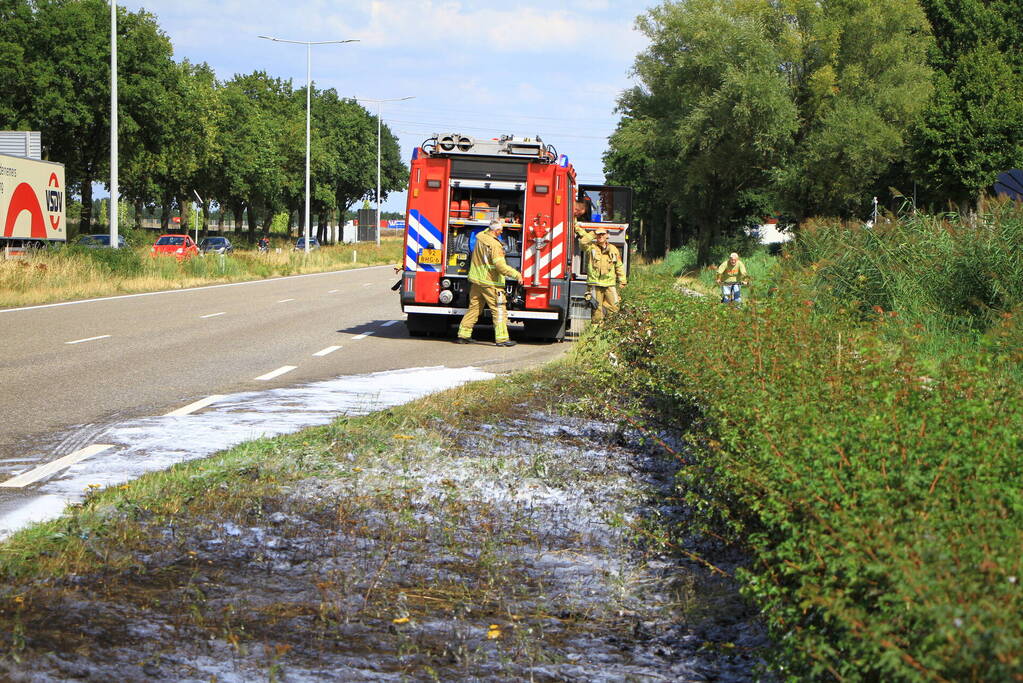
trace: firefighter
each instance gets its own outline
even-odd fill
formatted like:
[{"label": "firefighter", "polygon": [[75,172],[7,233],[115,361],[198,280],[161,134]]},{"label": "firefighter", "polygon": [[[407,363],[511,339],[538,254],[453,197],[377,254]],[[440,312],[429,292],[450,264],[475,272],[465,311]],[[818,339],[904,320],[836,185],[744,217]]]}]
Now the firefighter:
[{"label": "firefighter", "polygon": [[496,345],[500,347],[511,347],[517,343],[509,339],[507,324],[506,294],[504,289],[506,277],[521,281],[522,275],[505,263],[505,251],[499,239],[505,225],[499,220],[494,220],[489,223],[489,228],[480,233],[472,253],[468,278],[470,283],[469,302],[468,310],[461,321],[456,342],[462,344],[473,343],[471,336],[475,323],[485,307],[490,309],[493,320]]},{"label": "firefighter", "polygon": [[591,317],[594,322],[600,321],[606,313],[618,312],[620,298],[617,287],[624,287],[627,283],[625,271],[620,252],[616,246],[609,243],[607,229],[599,228],[590,233],[576,223],[575,230],[584,254],[587,258],[587,279],[591,304],[595,306]]}]

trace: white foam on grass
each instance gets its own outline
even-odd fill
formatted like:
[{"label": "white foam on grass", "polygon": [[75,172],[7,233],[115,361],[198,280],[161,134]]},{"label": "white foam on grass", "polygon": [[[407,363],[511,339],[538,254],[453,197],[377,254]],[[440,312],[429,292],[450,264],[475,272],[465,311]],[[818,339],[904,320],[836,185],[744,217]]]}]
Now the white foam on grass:
[{"label": "white foam on grass", "polygon": [[203,457],[250,440],[295,432],[308,427],[327,424],[339,416],[358,416],[406,403],[426,395],[470,382],[494,378],[493,374],[474,367],[454,368],[435,366],[391,371],[345,377],[293,387],[228,395],[198,413],[184,416],[158,416],[128,420],[110,425],[102,434],[103,442],[115,445],[101,456],[78,463],[59,473],[34,490],[39,494],[13,510],[0,512],[0,540],[28,524],[58,517],[68,503],[80,502],[90,487],[120,485],[149,472],[165,469],[175,464]]}]

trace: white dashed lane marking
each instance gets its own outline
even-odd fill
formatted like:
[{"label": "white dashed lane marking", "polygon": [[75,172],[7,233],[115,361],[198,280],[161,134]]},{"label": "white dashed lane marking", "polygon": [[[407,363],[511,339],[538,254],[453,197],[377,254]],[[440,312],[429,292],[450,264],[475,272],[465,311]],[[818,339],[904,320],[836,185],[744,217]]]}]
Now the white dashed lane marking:
[{"label": "white dashed lane marking", "polygon": [[183,416],[197,411],[211,404],[224,397],[224,395],[212,395],[208,397],[192,403],[188,405],[165,414],[165,416]]},{"label": "white dashed lane marking", "polygon": [[297,366],[293,366],[287,365],[288,366],[283,366],[273,371],[255,378],[258,381],[268,381],[293,370],[297,368]]},{"label": "white dashed lane marking", "polygon": [[334,289],[333,290],[329,290],[328,293],[329,294],[337,293],[340,290]]},{"label": "white dashed lane marking", "polygon": [[204,319],[209,318],[220,316],[225,314],[225,312],[216,312],[218,313],[213,313],[200,316],[200,318]]},{"label": "white dashed lane marking", "polygon": [[373,334],[374,334],[373,330],[368,332],[357,335],[352,338],[353,341],[363,339]]},{"label": "white dashed lane marking", "polygon": [[313,354],[313,356],[325,356],[343,347],[340,346],[330,346],[323,349]]},{"label": "white dashed lane marking", "polygon": [[393,320],[389,321],[387,321],[381,324],[381,327],[387,327],[395,324],[399,321]]},{"label": "white dashed lane marking", "polygon": [[88,338],[65,342],[65,344],[75,344],[108,338],[112,335],[101,335]]},{"label": "white dashed lane marking", "polygon": [[113,447],[113,445],[94,444],[68,455],[35,468],[1,483],[0,487],[15,488],[23,487],[40,480],[74,464]]},{"label": "white dashed lane marking", "polygon": [[278,303],[283,303],[290,302],[296,300],[293,298],[289,298],[287,299],[279,300]]}]

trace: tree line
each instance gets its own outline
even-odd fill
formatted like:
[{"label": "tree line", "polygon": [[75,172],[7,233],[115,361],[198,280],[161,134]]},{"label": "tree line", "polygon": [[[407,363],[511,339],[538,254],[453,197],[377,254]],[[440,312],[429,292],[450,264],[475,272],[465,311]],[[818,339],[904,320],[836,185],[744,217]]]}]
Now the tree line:
[{"label": "tree line", "polygon": [[[151,13],[118,8],[119,180],[122,201],[133,203],[136,217],[159,207],[165,227],[174,209],[185,211],[198,193],[206,226],[212,209],[231,213],[237,229],[243,228],[243,216],[251,235],[282,211],[294,215],[304,230],[306,89],[259,70],[220,81],[208,64],[174,60],[172,44]],[[5,0],[0,5],[0,129],[41,131],[45,158],[65,164],[67,189],[82,202],[80,229],[87,232],[92,218],[93,182],[110,182],[110,4],[103,0]],[[333,89],[321,90],[313,87],[311,95],[311,219],[321,240],[326,239],[326,223],[340,220],[356,200],[374,197],[376,184],[377,119],[355,100],[342,97]],[[401,160],[398,140],[386,125],[381,126],[381,197],[406,186],[408,170]]]},{"label": "tree line", "polygon": [[636,188],[636,213],[645,223],[642,247],[648,252],[666,251],[682,242],[695,241],[701,263],[708,259],[711,246],[772,215],[795,225],[810,217],[868,218],[875,198],[890,209],[925,207],[966,213],[1002,172],[1023,165],[1023,20],[1018,0],[684,0],[663,2],[637,18],[637,28],[649,38],[649,46],[635,58],[633,71],[637,84],[619,98],[621,118],[604,158],[608,181]]}]

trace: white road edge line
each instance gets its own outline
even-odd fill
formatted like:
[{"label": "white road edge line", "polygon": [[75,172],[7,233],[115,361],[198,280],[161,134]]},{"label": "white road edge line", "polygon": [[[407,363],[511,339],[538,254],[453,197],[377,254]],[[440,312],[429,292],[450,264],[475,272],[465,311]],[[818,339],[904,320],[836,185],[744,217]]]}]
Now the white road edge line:
[{"label": "white road edge line", "polygon": [[385,322],[381,324],[381,327],[387,327],[395,324],[399,321],[394,320],[390,320]]},{"label": "white road edge line", "polygon": [[164,416],[182,416],[190,414],[199,410],[225,397],[225,395],[211,395],[211,396],[194,402],[190,404],[165,414]]},{"label": "white road edge line", "polygon": [[335,346],[330,346],[323,349],[311,355],[314,356],[325,356],[329,354],[342,348],[341,346]]},{"label": "white road edge line", "polygon": [[203,319],[215,317],[220,316],[225,314],[225,312],[218,312],[216,313],[208,314],[200,316],[201,319]]},{"label": "white road edge line", "polygon": [[72,344],[77,344],[85,342],[103,339],[111,337],[111,335],[101,335],[97,336],[88,338],[65,342],[65,344],[71,345]]},{"label": "white road edge line", "polygon": [[1,483],[0,487],[13,488],[19,488],[40,480],[58,471],[115,446],[95,444],[40,466]]},{"label": "white road edge line", "polygon": [[357,335],[352,338],[353,341],[363,339],[369,336],[374,334],[373,330],[368,332]]},{"label": "white road edge line", "polygon": [[288,299],[279,300],[278,303],[283,303],[290,302],[296,300],[293,298],[286,298]]},{"label": "white road edge line", "polygon": [[268,381],[293,370],[298,368],[295,366],[285,365],[275,370],[255,378],[258,381]]}]

